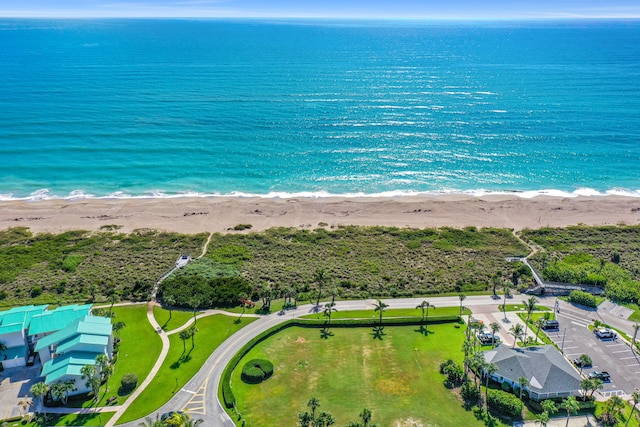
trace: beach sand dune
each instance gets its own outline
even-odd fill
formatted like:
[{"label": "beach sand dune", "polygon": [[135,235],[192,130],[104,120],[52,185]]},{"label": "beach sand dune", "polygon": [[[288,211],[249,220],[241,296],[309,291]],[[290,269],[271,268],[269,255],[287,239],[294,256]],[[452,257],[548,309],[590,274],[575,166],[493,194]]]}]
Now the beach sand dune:
[{"label": "beach sand dune", "polygon": [[146,228],[185,233],[212,232],[224,232],[238,224],[251,224],[253,232],[273,227],[317,228],[321,223],[329,226],[350,225],[375,225],[422,228],[447,226],[462,227],[466,226],[512,228],[517,230],[525,228],[558,227],[581,224],[592,225],[631,225],[640,223],[640,199],[620,196],[580,197],[569,198],[542,196],[528,199],[509,195],[474,196],[460,195],[340,198],[231,198],[99,199],[31,201],[0,201],[0,229],[24,226],[35,232],[61,232],[71,230],[97,230],[106,225],[117,225],[125,232]]}]

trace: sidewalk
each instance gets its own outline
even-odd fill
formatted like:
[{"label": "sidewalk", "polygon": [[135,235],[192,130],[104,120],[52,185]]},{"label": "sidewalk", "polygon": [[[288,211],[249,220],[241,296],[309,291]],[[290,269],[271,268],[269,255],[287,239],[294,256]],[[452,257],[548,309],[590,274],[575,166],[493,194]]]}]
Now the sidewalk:
[{"label": "sidewalk", "polygon": [[[586,416],[582,415],[583,416],[573,416],[570,418],[568,426],[571,427],[595,427],[599,425],[594,417],[591,415]],[[549,420],[547,424],[548,427],[563,427],[567,425],[567,420],[566,416],[562,417],[555,417]],[[528,421],[523,423],[514,423],[513,426],[516,427],[539,427],[540,423],[536,421]]]}]

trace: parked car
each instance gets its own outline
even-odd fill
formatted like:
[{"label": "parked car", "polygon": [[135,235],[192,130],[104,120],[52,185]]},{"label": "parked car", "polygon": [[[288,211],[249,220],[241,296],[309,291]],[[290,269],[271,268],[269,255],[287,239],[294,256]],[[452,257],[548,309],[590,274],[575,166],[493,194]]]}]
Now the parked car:
[{"label": "parked car", "polygon": [[498,344],[501,342],[500,337],[491,333],[479,333],[477,336],[482,345],[489,345],[493,343]]},{"label": "parked car", "polygon": [[552,330],[559,329],[559,322],[556,320],[545,320],[543,324],[542,325],[542,329],[547,330]]},{"label": "parked car", "polygon": [[591,366],[592,364],[587,362],[586,364],[582,359],[578,358],[575,358],[573,361],[574,364],[578,367],[582,368]]},{"label": "parked car", "polygon": [[608,372],[604,371],[594,371],[588,374],[589,379],[599,379],[603,381],[603,382],[607,382],[610,381],[610,375]]},{"label": "parked car", "polygon": [[167,412],[161,415],[160,419],[162,420],[160,421],[165,421],[170,418],[174,416],[174,414],[181,415],[185,414],[184,413],[183,411],[169,411],[171,412]]},{"label": "parked car", "polygon": [[598,338],[603,339],[615,339],[616,337],[617,336],[615,332],[608,328],[601,327],[596,329],[595,328],[594,332]]}]

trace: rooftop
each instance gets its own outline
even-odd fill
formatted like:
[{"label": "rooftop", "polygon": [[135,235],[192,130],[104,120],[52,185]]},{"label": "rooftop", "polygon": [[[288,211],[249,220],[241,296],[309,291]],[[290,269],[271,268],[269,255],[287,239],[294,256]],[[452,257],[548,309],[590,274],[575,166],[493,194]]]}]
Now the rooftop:
[{"label": "rooftop", "polygon": [[498,368],[494,376],[501,376],[516,382],[518,378],[525,377],[529,382],[528,389],[538,393],[555,393],[572,392],[580,389],[581,376],[554,346],[548,345],[538,347],[512,348],[504,345],[485,352],[485,361],[495,364]]},{"label": "rooftop", "polygon": [[76,320],[89,315],[91,308],[91,304],[83,305],[76,305],[72,305],[59,307],[53,310],[47,311],[32,317],[29,329],[29,335],[48,333],[64,329]]}]

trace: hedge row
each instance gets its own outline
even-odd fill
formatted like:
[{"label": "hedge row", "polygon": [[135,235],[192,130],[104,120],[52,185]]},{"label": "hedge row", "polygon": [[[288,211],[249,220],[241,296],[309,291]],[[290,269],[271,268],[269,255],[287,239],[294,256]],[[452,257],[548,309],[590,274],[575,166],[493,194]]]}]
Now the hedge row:
[{"label": "hedge row", "polygon": [[[254,347],[261,342],[275,334],[289,327],[293,326],[313,328],[321,328],[327,326],[325,319],[291,319],[257,335],[241,348],[239,352],[234,355],[224,370],[221,383],[221,387],[223,400],[227,408],[233,408],[236,403],[236,399],[231,387],[231,376],[241,359]],[[460,316],[432,316],[427,323],[419,318],[383,318],[382,323],[383,326],[406,326],[426,324],[456,323],[460,321]],[[371,327],[380,325],[380,321],[373,319],[339,319],[331,321],[330,327]]]}]

